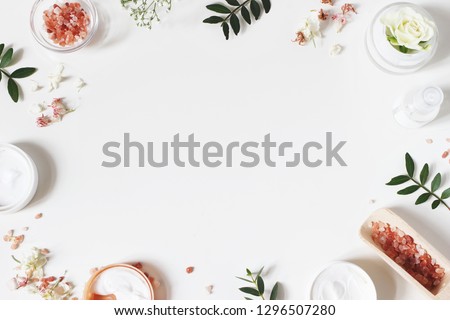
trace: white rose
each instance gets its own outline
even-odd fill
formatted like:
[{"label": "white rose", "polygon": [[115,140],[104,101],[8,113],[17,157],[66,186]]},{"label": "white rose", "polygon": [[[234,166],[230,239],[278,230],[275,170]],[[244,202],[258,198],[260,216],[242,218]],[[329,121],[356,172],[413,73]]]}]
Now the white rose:
[{"label": "white rose", "polygon": [[410,50],[425,51],[431,47],[428,43],[435,34],[434,27],[435,29],[435,24],[431,21],[427,19],[410,7],[405,7],[396,11],[392,10],[384,15],[381,19],[381,23],[387,27],[386,33],[391,44],[395,46],[403,46]]}]

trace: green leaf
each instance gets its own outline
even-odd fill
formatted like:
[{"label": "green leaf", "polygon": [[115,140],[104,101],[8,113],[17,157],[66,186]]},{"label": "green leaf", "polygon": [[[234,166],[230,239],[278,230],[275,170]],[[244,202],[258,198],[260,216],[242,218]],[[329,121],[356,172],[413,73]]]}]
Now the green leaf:
[{"label": "green leaf", "polygon": [[229,5],[236,6],[240,6],[240,3],[236,0],[226,0],[226,1]]},{"label": "green leaf", "polygon": [[434,192],[438,190],[441,185],[441,175],[442,174],[438,173],[433,180],[431,184],[431,191]]},{"label": "green leaf", "polygon": [[276,282],[271,292],[270,299],[271,300],[277,300],[278,294],[278,290],[279,286],[278,282]]},{"label": "green leaf", "polygon": [[225,36],[226,40],[229,40],[229,27],[228,23],[224,22],[222,25],[222,29]]},{"label": "green leaf", "polygon": [[17,84],[11,77],[8,81],[8,91],[10,96],[14,102],[18,102],[19,96],[19,89]]},{"label": "green leaf", "polygon": [[207,5],[206,8],[211,11],[224,14],[228,14],[231,13],[231,10],[223,5],[219,4],[214,4],[210,5]]},{"label": "green leaf", "polygon": [[13,49],[11,48],[9,49],[8,49],[2,58],[0,62],[0,68],[5,68],[5,67],[9,66],[10,63],[12,59],[13,55]]},{"label": "green leaf", "polygon": [[253,282],[247,279],[240,277],[236,277],[236,278],[249,283],[253,283]]},{"label": "green leaf", "polygon": [[20,264],[22,263],[13,255],[11,256],[14,261]]},{"label": "green leaf", "polygon": [[449,188],[445,190],[444,190],[441,196],[442,199],[446,199],[450,198],[450,188]]},{"label": "green leaf", "polygon": [[260,16],[261,12],[261,8],[259,4],[256,0],[251,0],[250,4],[250,8],[252,13],[256,20],[258,20]]},{"label": "green leaf", "polygon": [[36,72],[37,69],[35,68],[25,67],[27,68],[21,68],[15,71],[11,74],[11,77],[14,78],[18,79],[21,78],[25,78],[32,75],[32,74]]},{"label": "green leaf", "polygon": [[245,300],[253,300],[253,299],[248,297],[244,297]]},{"label": "green leaf", "polygon": [[417,190],[421,187],[417,185],[414,185],[410,186],[397,192],[400,195],[408,195],[413,193],[417,191]]},{"label": "green leaf", "polygon": [[0,83],[2,79],[2,75],[3,75],[1,71],[0,72]]},{"label": "green leaf", "polygon": [[4,44],[0,44],[0,58],[3,52],[5,44],[4,46]]},{"label": "green leaf", "polygon": [[415,204],[417,205],[427,202],[431,195],[431,193],[425,193],[421,195],[420,195],[416,201]]},{"label": "green leaf", "polygon": [[395,177],[391,179],[392,180],[385,185],[393,186],[402,184],[408,182],[406,181],[410,181],[411,178],[405,175],[402,175]]},{"label": "green leaf", "polygon": [[214,24],[220,23],[224,21],[224,18],[216,16],[212,16],[208,18],[204,20],[203,19],[203,23]]},{"label": "green leaf", "polygon": [[269,12],[271,8],[271,4],[270,0],[262,0],[262,2],[265,13],[269,13]]},{"label": "green leaf", "polygon": [[240,290],[240,291],[245,293],[248,294],[259,297],[260,296],[258,290],[254,288],[248,287],[243,287],[238,289]]},{"label": "green leaf", "polygon": [[246,270],[247,276],[251,276],[252,274],[251,270],[247,268]]},{"label": "green leaf", "polygon": [[414,175],[415,167],[414,162],[412,158],[409,153],[406,153],[405,158],[405,163],[408,175],[412,178]]},{"label": "green leaf", "polygon": [[265,285],[262,277],[260,276],[258,276],[257,279],[257,284],[258,290],[261,295],[263,295],[265,290]]},{"label": "green leaf", "polygon": [[429,165],[427,164],[425,164],[421,171],[420,176],[420,181],[422,185],[426,184],[429,174]]},{"label": "green leaf", "polygon": [[437,200],[433,201],[432,206],[433,211],[435,209],[441,204],[441,200]]},{"label": "green leaf", "polygon": [[234,35],[238,35],[240,31],[240,23],[238,17],[233,13],[230,18],[230,23],[234,33],[236,34]]},{"label": "green leaf", "polygon": [[244,20],[250,25],[251,25],[251,18],[250,13],[246,7],[242,7],[241,10],[241,14]]}]

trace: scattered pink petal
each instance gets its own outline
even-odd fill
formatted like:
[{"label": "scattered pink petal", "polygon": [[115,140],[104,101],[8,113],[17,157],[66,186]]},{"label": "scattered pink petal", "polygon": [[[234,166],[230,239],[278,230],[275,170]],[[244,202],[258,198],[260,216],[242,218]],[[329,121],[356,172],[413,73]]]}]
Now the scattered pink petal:
[{"label": "scattered pink petal", "polygon": [[192,266],[190,266],[186,268],[186,273],[190,274],[194,272],[194,267]]},{"label": "scattered pink petal", "polygon": [[34,218],[37,219],[41,219],[43,216],[43,214],[41,213],[37,213],[39,214],[36,214]]}]

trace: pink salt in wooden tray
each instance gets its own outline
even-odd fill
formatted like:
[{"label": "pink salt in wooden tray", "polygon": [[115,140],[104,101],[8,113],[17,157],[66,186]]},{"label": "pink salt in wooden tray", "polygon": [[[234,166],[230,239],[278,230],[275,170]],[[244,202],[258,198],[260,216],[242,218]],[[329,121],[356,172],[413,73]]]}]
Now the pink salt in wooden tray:
[{"label": "pink salt in wooden tray", "polygon": [[[437,299],[450,300],[450,263],[444,255],[429,244],[420,234],[397,215],[389,209],[380,209],[369,216],[369,217],[360,228],[360,236],[364,242],[374,249],[381,258],[405,279],[416,287],[430,298]],[[416,244],[420,244],[441,267],[445,269],[445,275],[440,284],[432,291],[428,290],[406,271],[387,255],[385,253],[372,239],[372,222],[377,222],[379,221],[390,224],[392,227],[396,227],[401,230],[406,234],[411,236]]]}]

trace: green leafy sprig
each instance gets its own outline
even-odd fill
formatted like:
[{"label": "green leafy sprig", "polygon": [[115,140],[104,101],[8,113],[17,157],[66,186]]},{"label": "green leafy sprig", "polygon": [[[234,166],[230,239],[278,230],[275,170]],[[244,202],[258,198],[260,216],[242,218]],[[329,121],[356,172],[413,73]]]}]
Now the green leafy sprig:
[{"label": "green leafy sprig", "polygon": [[37,69],[28,67],[22,68],[16,70],[11,73],[7,72],[4,68],[8,68],[12,63],[14,51],[12,47],[8,49],[2,57],[5,46],[4,44],[0,44],[0,83],[4,74],[8,78],[7,89],[8,87],[8,92],[12,100],[17,103],[19,99],[20,90],[18,85],[15,79],[25,78],[32,75]]},{"label": "green leafy sprig", "polygon": [[209,10],[218,13],[223,14],[223,16],[212,16],[204,20],[203,23],[214,24],[221,24],[222,30],[227,41],[229,39],[230,29],[230,25],[235,35],[238,35],[241,29],[241,22],[238,14],[239,12],[243,19],[250,26],[252,22],[251,13],[256,21],[261,17],[262,12],[261,8],[261,4],[265,13],[269,13],[271,8],[271,0],[245,0],[241,3],[237,0],[225,0],[231,8],[221,4],[212,4],[205,7]]},{"label": "green leafy sprig", "polygon": [[172,7],[172,0],[120,0],[122,7],[128,10],[130,15],[136,22],[137,26],[146,28],[151,29],[154,22],[158,22],[161,20],[159,15],[162,8],[166,8],[166,11],[170,11]]},{"label": "green leafy sprig", "polygon": [[425,190],[417,199],[415,203],[417,205],[427,202],[431,198],[435,198],[431,205],[433,210],[439,207],[441,204],[450,210],[450,206],[443,200],[450,198],[450,188],[443,191],[440,196],[436,193],[439,189],[441,187],[442,177],[441,173],[437,173],[431,181],[431,186],[427,188],[426,183],[428,182],[430,174],[429,165],[425,163],[420,173],[419,179],[414,178],[415,170],[415,163],[409,153],[406,153],[405,157],[405,161],[407,173],[406,175],[400,175],[393,178],[386,185],[393,186],[400,185],[411,181],[413,184],[397,192],[400,195],[409,195],[421,189]]},{"label": "green leafy sprig", "polygon": [[[261,275],[264,268],[263,266],[257,273],[252,272],[247,267],[246,272],[246,278],[240,277],[236,277],[239,279],[248,283],[253,284],[254,287],[242,287],[238,289],[242,292],[248,294],[252,296],[259,297],[263,300],[266,300],[265,295],[265,284],[263,279]],[[270,296],[270,300],[277,300],[279,285],[277,281],[272,289]],[[245,297],[246,300],[254,300],[251,298]]]}]

